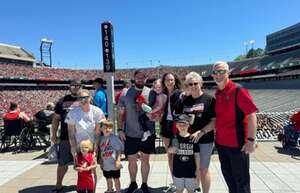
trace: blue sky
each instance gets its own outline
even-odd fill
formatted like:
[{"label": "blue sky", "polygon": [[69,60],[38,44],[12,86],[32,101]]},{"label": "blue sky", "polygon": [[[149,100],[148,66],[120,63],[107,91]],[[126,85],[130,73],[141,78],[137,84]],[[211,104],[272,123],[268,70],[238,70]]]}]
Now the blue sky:
[{"label": "blue sky", "polygon": [[33,0],[22,1],[18,0],[1,1],[1,18],[0,43],[18,45],[34,53],[36,58],[40,59],[39,49],[40,39],[46,37],[54,40],[53,51],[53,66],[68,68],[97,68],[102,69],[102,52],[100,26],[101,22],[108,20],[112,22],[114,27],[116,68],[148,67],[162,65],[192,65],[212,63],[217,60],[233,60],[236,56],[245,53],[244,41],[255,40],[254,47],[265,48],[265,35],[300,22],[299,0],[197,0],[85,0],[53,0],[49,1]]}]

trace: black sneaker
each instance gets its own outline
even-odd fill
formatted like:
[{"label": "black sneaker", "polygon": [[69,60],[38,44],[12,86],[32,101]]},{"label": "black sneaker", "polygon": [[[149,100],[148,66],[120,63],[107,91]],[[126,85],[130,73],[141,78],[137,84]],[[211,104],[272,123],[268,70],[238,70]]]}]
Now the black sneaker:
[{"label": "black sneaker", "polygon": [[138,188],[137,183],[135,182],[131,182],[127,190],[126,189],[126,193],[134,193]]},{"label": "black sneaker", "polygon": [[139,189],[141,189],[143,193],[150,193],[147,183],[142,183],[141,188]]}]

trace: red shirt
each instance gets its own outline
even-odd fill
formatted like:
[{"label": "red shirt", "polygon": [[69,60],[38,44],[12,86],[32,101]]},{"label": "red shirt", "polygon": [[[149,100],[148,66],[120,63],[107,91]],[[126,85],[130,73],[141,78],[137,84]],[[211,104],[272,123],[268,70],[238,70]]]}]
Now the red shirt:
[{"label": "red shirt", "polygon": [[[90,190],[94,190],[95,183],[94,180],[91,169],[90,171],[86,171],[78,172],[77,189],[78,190],[82,190],[86,189]],[[77,155],[77,162],[76,166],[79,167],[87,167],[92,165],[93,163],[93,153],[88,153],[84,158],[81,153]]]},{"label": "red shirt", "polygon": [[300,111],[298,112],[293,115],[291,115],[293,116],[289,119],[295,124],[293,125],[296,130],[300,130]]},{"label": "red shirt", "polygon": [[20,112],[18,111],[10,111],[12,112],[8,112],[3,115],[3,119],[6,120],[15,120],[19,119],[20,115]]},{"label": "red shirt", "polygon": [[[236,130],[236,124],[235,101],[235,93],[237,86],[235,83],[230,80],[229,81],[225,88],[221,91],[217,89],[216,96],[216,104],[215,108],[216,116],[216,143],[220,145],[231,147],[238,147],[237,137]],[[257,111],[257,108],[253,101],[253,100],[248,91],[248,90],[242,87],[239,91],[237,98],[237,102],[238,106],[244,114],[244,119],[243,123],[244,127],[244,139],[247,143],[248,129],[248,119],[247,115],[248,115]]]}]

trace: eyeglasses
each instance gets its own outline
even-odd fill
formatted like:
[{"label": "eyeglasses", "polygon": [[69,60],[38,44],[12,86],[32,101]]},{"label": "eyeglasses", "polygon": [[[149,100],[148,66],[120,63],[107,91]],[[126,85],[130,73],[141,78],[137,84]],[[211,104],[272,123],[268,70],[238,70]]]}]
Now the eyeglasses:
[{"label": "eyeglasses", "polygon": [[192,86],[196,86],[200,83],[199,82],[196,82],[192,83],[188,83],[188,85],[192,87]]},{"label": "eyeglasses", "polygon": [[222,75],[226,73],[228,71],[226,70],[222,70],[224,69],[220,70],[213,70],[212,74],[213,73],[215,75]]}]

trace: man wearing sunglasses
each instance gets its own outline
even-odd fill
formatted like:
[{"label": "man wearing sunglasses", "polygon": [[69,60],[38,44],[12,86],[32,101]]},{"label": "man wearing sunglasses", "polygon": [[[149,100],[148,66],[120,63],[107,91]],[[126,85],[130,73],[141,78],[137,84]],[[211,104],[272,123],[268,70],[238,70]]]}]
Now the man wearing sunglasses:
[{"label": "man wearing sunglasses", "polygon": [[[58,159],[57,174],[56,185],[52,192],[55,193],[61,192],[63,189],[62,181],[68,169],[68,163],[73,161],[73,158],[71,152],[69,141],[68,128],[67,123],[65,123],[65,118],[69,111],[77,106],[79,106],[78,95],[81,88],[81,82],[78,80],[71,80],[69,87],[70,94],[68,94],[59,100],[56,105],[54,110],[55,112],[53,116],[52,123],[52,133],[51,140],[53,144],[58,144],[59,148],[58,149]],[[60,124],[60,137],[58,142],[56,135]]]},{"label": "man wearing sunglasses", "polygon": [[254,152],[257,146],[255,141],[257,122],[256,116],[257,108],[247,89],[236,84],[231,80],[229,78],[229,67],[227,63],[220,60],[213,65],[213,71],[212,75],[216,83],[218,88],[216,92],[216,105],[215,109],[216,115],[216,122],[215,126],[216,130],[216,146],[218,150],[219,158],[221,165],[221,169],[230,193],[251,193],[250,185],[249,162],[249,154]]}]

